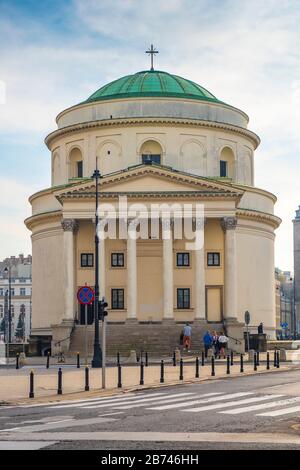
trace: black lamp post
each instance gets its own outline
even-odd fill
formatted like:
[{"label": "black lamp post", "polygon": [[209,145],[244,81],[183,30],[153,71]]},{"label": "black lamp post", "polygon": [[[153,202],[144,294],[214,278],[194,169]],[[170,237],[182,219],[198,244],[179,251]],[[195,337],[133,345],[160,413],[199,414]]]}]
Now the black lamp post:
[{"label": "black lamp post", "polygon": [[11,274],[10,267],[5,267],[4,271],[8,276],[9,287],[8,292],[8,344],[12,343],[11,342]]},{"label": "black lamp post", "polygon": [[95,193],[96,197],[95,214],[95,288],[94,311],[95,332],[94,339],[94,352],[92,362],[91,364],[93,368],[102,368],[102,352],[100,344],[99,335],[99,319],[98,315],[99,297],[99,247],[98,224],[99,221],[98,216],[98,196],[99,198],[98,189],[98,182],[101,176],[96,164],[96,169],[92,176],[95,180],[96,189]]}]

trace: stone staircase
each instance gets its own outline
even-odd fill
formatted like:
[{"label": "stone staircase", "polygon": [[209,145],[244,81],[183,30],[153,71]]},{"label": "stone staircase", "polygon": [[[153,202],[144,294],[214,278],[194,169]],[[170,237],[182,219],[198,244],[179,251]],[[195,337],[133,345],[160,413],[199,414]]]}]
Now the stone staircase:
[{"label": "stone staircase", "polygon": [[[179,345],[180,334],[183,328],[184,324],[177,324],[172,322],[160,324],[146,323],[106,324],[106,334],[107,356],[115,356],[119,351],[121,355],[129,355],[130,350],[145,351],[155,356],[171,355]],[[191,324],[192,330],[192,351],[197,352],[201,350],[203,345],[202,338],[207,329],[219,331],[223,328],[221,324],[210,324],[209,327],[205,324],[197,323]],[[85,326],[77,325],[72,333],[69,353],[74,355],[77,351],[81,354],[85,353]],[[94,325],[87,326],[87,342],[89,355],[92,355],[93,350],[94,332]],[[100,321],[100,342],[101,340],[101,328],[102,326]]]}]

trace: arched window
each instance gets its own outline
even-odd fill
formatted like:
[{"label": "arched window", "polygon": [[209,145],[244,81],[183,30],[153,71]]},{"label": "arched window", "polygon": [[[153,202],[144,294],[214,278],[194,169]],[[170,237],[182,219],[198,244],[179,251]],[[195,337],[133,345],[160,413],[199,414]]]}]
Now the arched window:
[{"label": "arched window", "polygon": [[157,142],[153,140],[149,140],[145,142],[144,142],[142,146],[140,151],[141,155],[141,159],[142,163],[152,163],[161,164],[161,156],[163,152],[161,145]]},{"label": "arched window", "polygon": [[235,159],[234,154],[231,148],[229,147],[224,147],[221,152],[220,157],[220,176],[223,177],[234,178],[234,163]]},{"label": "arched window", "polygon": [[69,155],[69,177],[72,178],[82,178],[83,176],[83,163],[82,154],[79,148],[73,148]]}]

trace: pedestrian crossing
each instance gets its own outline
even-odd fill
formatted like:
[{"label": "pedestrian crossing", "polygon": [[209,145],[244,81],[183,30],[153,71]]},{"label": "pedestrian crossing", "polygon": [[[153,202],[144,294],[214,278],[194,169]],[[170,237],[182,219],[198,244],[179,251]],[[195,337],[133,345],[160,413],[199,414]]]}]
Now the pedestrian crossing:
[{"label": "pedestrian crossing", "polygon": [[256,416],[274,418],[294,414],[300,414],[300,396],[288,396],[280,394],[266,393],[262,393],[255,391],[239,391],[232,393],[218,392],[202,393],[198,391],[181,391],[177,393],[165,391],[151,392],[133,392],[105,397],[91,398],[79,400],[57,402],[44,405],[47,410],[55,410],[94,411],[116,413],[123,413],[126,411],[141,409],[150,412],[159,412],[176,411],[179,413],[192,413],[213,412],[225,415],[240,415],[252,413]]}]

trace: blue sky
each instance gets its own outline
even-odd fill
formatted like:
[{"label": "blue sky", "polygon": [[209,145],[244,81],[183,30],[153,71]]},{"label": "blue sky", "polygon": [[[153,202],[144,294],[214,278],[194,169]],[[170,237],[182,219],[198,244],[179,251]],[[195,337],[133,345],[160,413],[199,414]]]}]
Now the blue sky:
[{"label": "blue sky", "polygon": [[300,51],[300,4],[298,0],[183,0],[171,0],[165,3],[158,0],[74,0],[6,1],[0,0],[0,100],[5,86],[6,103],[0,104],[0,210],[0,259],[9,255],[30,252],[30,234],[23,225],[23,219],[31,214],[27,199],[30,194],[50,184],[50,155],[43,142],[45,135],[55,129],[55,117],[61,110],[86,98],[102,85],[118,77],[148,68],[150,59],[143,53],[152,41],[161,52],[156,59],[157,68],[182,75],[201,84],[222,100],[244,110],[250,117],[250,128],[261,136],[262,142],[255,155],[256,185],[269,190],[279,196],[275,211],[283,220],[276,237],[276,264],[283,269],[293,269],[292,245],[292,219],[300,200]]}]

